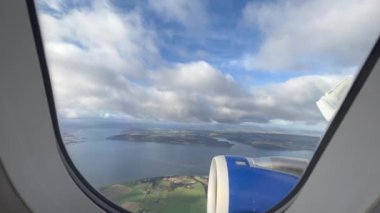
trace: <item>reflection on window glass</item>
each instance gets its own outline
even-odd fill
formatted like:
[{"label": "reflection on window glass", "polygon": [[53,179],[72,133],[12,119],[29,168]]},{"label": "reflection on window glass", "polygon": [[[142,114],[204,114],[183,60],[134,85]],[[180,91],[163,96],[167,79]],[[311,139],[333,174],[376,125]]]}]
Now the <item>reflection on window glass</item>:
[{"label": "reflection on window glass", "polygon": [[111,201],[132,212],[265,212],[286,196],[298,181],[326,129],[379,34],[380,8],[377,0],[312,0],[308,1],[288,0],[263,1],[203,0],[129,0],[63,1],[37,0],[36,4],[56,103],[61,135],[72,160],[89,183]]}]

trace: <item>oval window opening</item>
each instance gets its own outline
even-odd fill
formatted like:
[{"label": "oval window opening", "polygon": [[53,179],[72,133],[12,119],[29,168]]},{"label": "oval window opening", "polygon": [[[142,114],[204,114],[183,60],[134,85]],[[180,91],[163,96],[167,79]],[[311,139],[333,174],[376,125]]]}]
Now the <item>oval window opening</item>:
[{"label": "oval window opening", "polygon": [[130,212],[267,212],[287,196],[302,176],[319,143],[377,38],[380,30],[371,26],[380,21],[380,11],[373,0],[336,1],[314,0],[302,2],[291,0],[258,2],[254,1],[209,0],[119,1],[57,1],[35,0],[53,90],[60,133],[65,149],[79,172],[93,188],[115,204]]}]

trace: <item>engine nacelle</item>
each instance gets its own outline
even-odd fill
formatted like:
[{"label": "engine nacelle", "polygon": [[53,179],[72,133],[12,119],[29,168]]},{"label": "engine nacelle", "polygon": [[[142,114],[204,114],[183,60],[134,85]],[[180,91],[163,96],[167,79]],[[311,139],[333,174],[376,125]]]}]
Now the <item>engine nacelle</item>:
[{"label": "engine nacelle", "polygon": [[[299,178],[297,175],[276,170],[271,170],[271,166],[282,167],[278,165],[283,161],[275,158],[260,158],[255,163],[255,159],[237,156],[218,156],[213,158],[210,169],[207,197],[207,213],[228,213],[251,212],[253,213],[266,212],[279,202],[290,192],[297,182]],[[284,158],[286,167],[292,167],[294,160],[294,165],[295,171],[300,168],[304,169],[308,162],[289,158]],[[260,167],[260,164],[265,165]]]}]

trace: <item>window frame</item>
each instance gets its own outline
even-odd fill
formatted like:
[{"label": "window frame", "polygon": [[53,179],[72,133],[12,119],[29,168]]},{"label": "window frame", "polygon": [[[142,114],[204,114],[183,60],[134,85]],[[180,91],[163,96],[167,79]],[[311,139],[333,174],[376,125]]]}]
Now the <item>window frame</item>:
[{"label": "window frame", "polygon": [[[44,84],[45,93],[49,107],[49,111],[56,139],[56,144],[62,160],[70,176],[83,193],[98,206],[107,212],[116,212],[129,213],[129,211],[114,203],[108,199],[92,186],[81,174],[70,157],[62,140],[55,104],[54,98],[47,61],[45,55],[38,17],[34,0],[26,0],[30,23],[33,33],[34,41],[37,53],[41,72]],[[291,192],[281,201],[267,212],[285,212],[296,198],[297,195],[309,178],[311,174],[335,133],[339,127],[349,109],[359,93],[373,69],[380,56],[380,37],[379,37],[356,77],[347,95],[324,134],[305,171]]]},{"label": "window frame", "polygon": [[62,138],[59,126],[59,123],[55,105],[54,97],[46,58],[43,43],[35,2],[34,0],[26,0],[27,7],[29,15],[30,22],[33,33],[34,40],[40,66],[42,76],[51,119],[56,139],[56,144],[62,160],[70,176],[83,193],[99,207],[107,212],[113,212],[129,213],[131,212],[114,203],[108,199],[98,191],[87,181],[76,167],[74,163],[70,157],[64,144]]},{"label": "window frame", "polygon": [[354,81],[345,98],[329,125],[329,126],[322,137],[318,146],[314,153],[312,158],[309,163],[306,169],[298,182],[291,192],[280,202],[271,209],[270,208],[269,212],[285,212],[287,208],[289,208],[291,204],[294,200],[299,192],[305,184],[316,166],[319,160],[328,146],[335,133],[339,127],[354,101],[373,70],[376,64],[379,59],[380,53],[380,38],[379,36],[374,45],[362,66],[358,73],[355,77]]}]

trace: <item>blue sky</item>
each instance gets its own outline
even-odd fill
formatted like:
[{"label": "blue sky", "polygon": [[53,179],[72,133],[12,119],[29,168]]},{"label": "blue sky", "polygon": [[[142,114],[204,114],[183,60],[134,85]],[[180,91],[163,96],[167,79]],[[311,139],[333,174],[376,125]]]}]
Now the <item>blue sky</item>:
[{"label": "blue sky", "polygon": [[314,103],[345,76],[355,74],[359,69],[380,31],[372,26],[380,17],[376,0],[339,0],[332,2],[325,0],[234,1],[230,0],[174,0],[108,1],[104,0],[90,1],[65,1],[37,0],[41,26],[59,114],[63,118],[121,118],[132,121],[195,123],[220,123],[274,127],[280,125],[304,129],[321,130],[327,125]]}]

